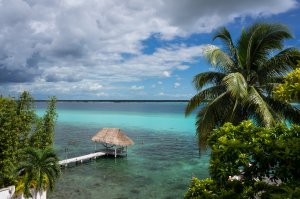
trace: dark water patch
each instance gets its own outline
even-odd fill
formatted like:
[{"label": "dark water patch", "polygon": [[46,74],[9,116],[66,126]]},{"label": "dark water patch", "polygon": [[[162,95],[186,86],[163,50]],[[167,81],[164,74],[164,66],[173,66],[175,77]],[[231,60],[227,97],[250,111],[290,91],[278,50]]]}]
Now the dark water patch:
[{"label": "dark water patch", "polygon": [[138,194],[140,193],[140,191],[136,189],[133,189],[129,191],[131,192],[129,193]]},{"label": "dark water patch", "polygon": [[138,186],[144,187],[148,185],[150,185],[154,183],[154,180],[152,178],[143,176],[133,176],[133,182],[135,182],[135,184],[140,185]]},{"label": "dark water patch", "polygon": [[99,183],[96,183],[92,186],[97,187],[99,187],[103,184]]},{"label": "dark water patch", "polygon": [[187,187],[185,183],[177,183],[179,184],[175,184],[173,185],[171,190],[187,190]]},{"label": "dark water patch", "polygon": [[168,196],[164,197],[164,199],[174,199],[174,197],[172,196]]},{"label": "dark water patch", "polygon": [[145,169],[151,171],[163,171],[164,169],[168,169],[167,168],[163,166],[152,165],[149,165],[145,166]]}]

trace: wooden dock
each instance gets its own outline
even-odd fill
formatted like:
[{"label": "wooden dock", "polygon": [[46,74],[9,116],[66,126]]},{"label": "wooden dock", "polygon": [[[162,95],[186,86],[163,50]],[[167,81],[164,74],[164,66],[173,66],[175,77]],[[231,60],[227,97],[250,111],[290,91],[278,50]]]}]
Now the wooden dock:
[{"label": "wooden dock", "polygon": [[95,159],[98,157],[106,155],[106,153],[102,152],[95,152],[97,153],[92,153],[85,155],[77,157],[67,159],[59,161],[59,165],[64,166],[66,166],[71,163],[75,163],[79,162],[81,163],[86,160]]}]

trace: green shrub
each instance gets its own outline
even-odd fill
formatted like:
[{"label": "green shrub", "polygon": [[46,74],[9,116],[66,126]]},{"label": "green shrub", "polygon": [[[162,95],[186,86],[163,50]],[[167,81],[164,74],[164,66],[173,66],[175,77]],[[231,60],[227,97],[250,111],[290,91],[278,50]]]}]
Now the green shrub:
[{"label": "green shrub", "polygon": [[[185,196],[187,198],[219,198],[252,198],[257,195],[261,195],[262,198],[270,198],[280,196],[293,195],[297,196],[299,192],[299,188],[295,185],[299,184],[300,180],[300,127],[295,125],[289,128],[283,124],[279,124],[272,128],[257,127],[250,121],[245,121],[236,127],[229,122],[214,131],[208,139],[208,143],[211,149],[211,155],[209,171],[212,179],[207,179],[202,181],[197,179],[193,179],[189,189]],[[263,179],[267,179],[274,183],[281,182],[280,186],[271,185],[261,181]],[[228,176],[240,176],[241,180],[230,181]]]}]

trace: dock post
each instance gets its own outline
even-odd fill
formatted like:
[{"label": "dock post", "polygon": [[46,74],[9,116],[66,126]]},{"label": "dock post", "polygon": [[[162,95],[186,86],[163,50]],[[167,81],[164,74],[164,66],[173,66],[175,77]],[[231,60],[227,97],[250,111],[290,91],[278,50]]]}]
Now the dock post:
[{"label": "dock post", "polygon": [[116,155],[117,150],[116,149],[116,145],[115,148],[115,154],[114,155],[116,159],[116,157],[117,153]]}]

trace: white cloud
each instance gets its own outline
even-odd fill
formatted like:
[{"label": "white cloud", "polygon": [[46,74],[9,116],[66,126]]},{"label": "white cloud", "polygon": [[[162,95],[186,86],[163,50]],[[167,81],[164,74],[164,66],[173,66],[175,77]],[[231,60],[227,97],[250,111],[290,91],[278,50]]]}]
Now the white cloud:
[{"label": "white cloud", "polygon": [[158,93],[159,96],[164,96],[166,94],[163,92]]},{"label": "white cloud", "polygon": [[175,82],[173,86],[175,87],[173,88],[178,88],[181,84],[177,82]]},{"label": "white cloud", "polygon": [[163,76],[168,77],[172,76],[170,75],[172,74],[168,71],[163,71]]},{"label": "white cloud", "polygon": [[143,90],[144,88],[144,86],[138,86],[134,85],[129,88],[132,90]]},{"label": "white cloud", "polygon": [[162,85],[164,83],[162,81],[158,81],[157,84]]},{"label": "white cloud", "polygon": [[100,92],[100,93],[95,94],[99,97],[108,97],[110,95],[104,92]]}]

